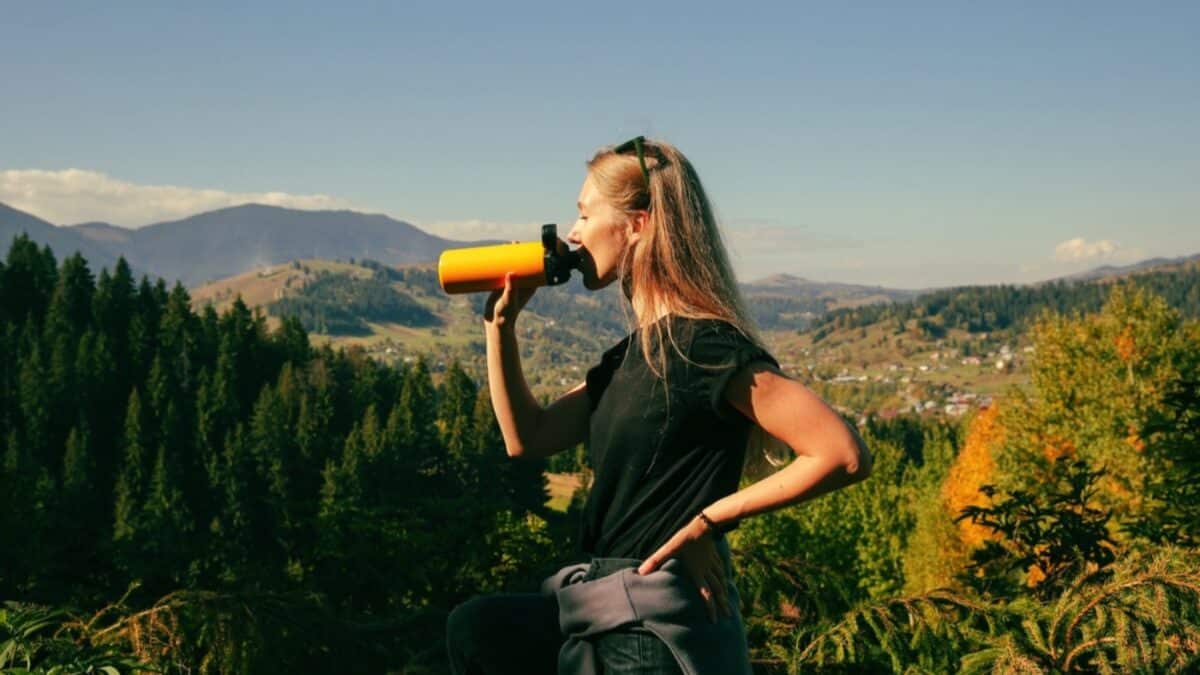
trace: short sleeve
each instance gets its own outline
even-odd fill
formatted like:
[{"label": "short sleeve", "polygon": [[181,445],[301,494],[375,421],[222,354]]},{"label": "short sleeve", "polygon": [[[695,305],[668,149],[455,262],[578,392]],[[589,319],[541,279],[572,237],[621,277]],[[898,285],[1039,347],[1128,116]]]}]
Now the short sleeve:
[{"label": "short sleeve", "polygon": [[586,374],[586,389],[589,400],[590,410],[595,411],[616,370],[620,365],[624,357],[630,338],[628,336],[616,345],[608,350],[601,356],[600,363],[588,370]]},{"label": "short sleeve", "polygon": [[688,358],[694,363],[690,369],[700,395],[704,397],[708,408],[720,418],[727,421],[739,418],[741,414],[725,400],[724,391],[732,377],[748,364],[760,361],[779,368],[778,361],[763,348],[750,340],[732,325],[722,322],[713,322],[713,324],[698,329],[692,342]]}]

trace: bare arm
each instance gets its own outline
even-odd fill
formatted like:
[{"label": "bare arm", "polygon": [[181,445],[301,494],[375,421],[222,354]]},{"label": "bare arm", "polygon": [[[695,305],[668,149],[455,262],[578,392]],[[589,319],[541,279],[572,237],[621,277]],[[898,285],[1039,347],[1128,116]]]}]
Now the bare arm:
[{"label": "bare arm", "polygon": [[520,310],[532,296],[535,289],[512,289],[511,279],[507,279],[505,290],[494,292],[488,301],[484,316],[489,390],[493,407],[510,457],[544,458],[582,442],[586,436],[590,411],[585,382],[571,389],[544,409],[533,396],[524,377],[515,330],[515,320]]},{"label": "bare arm", "polygon": [[[789,445],[798,457],[782,470],[719,500],[704,508],[702,512],[716,526],[810,499],[864,479],[870,474],[872,457],[859,435],[819,398],[800,383],[790,379],[768,364],[755,362],[743,368],[731,378],[723,393],[727,401],[768,433]],[[669,558],[679,557],[695,583],[712,619],[716,620],[717,611],[729,615],[724,565],[719,556],[708,524],[698,515],[639,566],[638,574],[650,574]]]},{"label": "bare arm", "polygon": [[796,459],[783,469],[705,508],[705,514],[716,523],[733,521],[808,500],[865,479],[871,471],[872,461],[871,453],[855,430],[808,388],[764,363],[751,363],[731,379],[725,390],[726,399],[753,422],[792,448],[796,455]]}]

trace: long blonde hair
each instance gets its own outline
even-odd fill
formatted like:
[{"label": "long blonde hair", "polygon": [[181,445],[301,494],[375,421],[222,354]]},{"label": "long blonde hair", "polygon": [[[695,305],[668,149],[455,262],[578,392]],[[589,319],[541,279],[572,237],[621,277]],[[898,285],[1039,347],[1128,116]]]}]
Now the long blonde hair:
[{"label": "long blonde hair", "polygon": [[[693,319],[716,319],[728,322],[755,344],[763,345],[742,299],[710,201],[692,164],[678,149],[669,143],[647,139],[643,144],[644,160],[649,179],[648,183],[634,152],[617,153],[614,146],[600,149],[586,165],[590,176],[599,191],[615,208],[631,217],[636,211],[647,210],[650,216],[637,244],[626,250],[619,264],[619,277],[626,297],[651,315],[670,314]],[[640,333],[641,350],[652,372],[665,379],[666,344],[677,349],[670,321],[657,321]]]},{"label": "long blonde hair", "polygon": [[[650,216],[637,244],[622,256],[618,276],[626,298],[632,302],[636,294],[640,307],[651,316],[670,314],[696,319],[718,319],[729,323],[756,345],[764,346],[742,298],[713,209],[696,170],[683,153],[667,142],[645,139],[642,147],[648,181],[634,152],[616,152],[616,145],[600,149],[586,165],[597,190],[616,208],[631,217],[635,211],[647,210]],[[786,463],[787,446],[753,423],[747,441],[745,473],[753,481]],[[640,333],[640,349],[652,373],[665,381],[668,344],[686,360],[672,333],[672,321],[656,321]]]}]

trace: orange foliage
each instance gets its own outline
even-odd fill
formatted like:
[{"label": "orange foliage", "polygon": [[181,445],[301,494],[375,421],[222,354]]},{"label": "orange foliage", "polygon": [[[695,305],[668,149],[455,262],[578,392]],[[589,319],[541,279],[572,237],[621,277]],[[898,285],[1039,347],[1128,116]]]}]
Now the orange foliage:
[{"label": "orange foliage", "polygon": [[1030,588],[1035,588],[1045,579],[1045,575],[1041,568],[1036,565],[1030,565],[1027,569],[1026,585]]},{"label": "orange foliage", "polygon": [[1134,424],[1130,423],[1127,428],[1129,433],[1124,440],[1135,452],[1142,453],[1145,447],[1145,442],[1140,436],[1137,428]]},{"label": "orange foliage", "polygon": [[1075,450],[1075,446],[1073,441],[1069,439],[1052,437],[1045,440],[1045,445],[1043,448],[1043,454],[1048,461],[1055,462],[1061,458],[1073,456]]},{"label": "orange foliage", "polygon": [[1114,340],[1118,358],[1124,363],[1129,363],[1137,354],[1136,342],[1133,334],[1132,327],[1127,326]]},{"label": "orange foliage", "polygon": [[[990,500],[978,490],[981,486],[994,482],[995,463],[990,449],[1003,440],[1004,430],[998,420],[999,406],[994,404],[983,410],[972,420],[962,449],[951,466],[945,482],[942,487],[942,495],[949,512],[956,517],[968,505],[988,506]],[[986,527],[963,520],[958,523],[960,540],[970,549],[991,537],[991,533]]]}]

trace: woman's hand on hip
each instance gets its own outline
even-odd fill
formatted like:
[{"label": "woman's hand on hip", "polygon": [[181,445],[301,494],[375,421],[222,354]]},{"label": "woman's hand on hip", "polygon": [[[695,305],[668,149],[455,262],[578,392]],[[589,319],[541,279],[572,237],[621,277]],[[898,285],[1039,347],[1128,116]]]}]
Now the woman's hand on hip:
[{"label": "woman's hand on hip", "polygon": [[513,273],[505,274],[505,283],[504,288],[493,291],[489,297],[485,305],[483,318],[486,326],[499,328],[503,327],[512,328],[519,313],[536,292],[537,288],[513,288]]},{"label": "woman's hand on hip", "polygon": [[669,559],[675,558],[681,561],[686,572],[695,583],[705,603],[710,620],[716,622],[718,609],[726,618],[731,616],[726,585],[726,569],[717,547],[714,534],[704,522],[697,517],[693,519],[641,564],[637,570],[638,574],[648,574],[656,570]]}]

